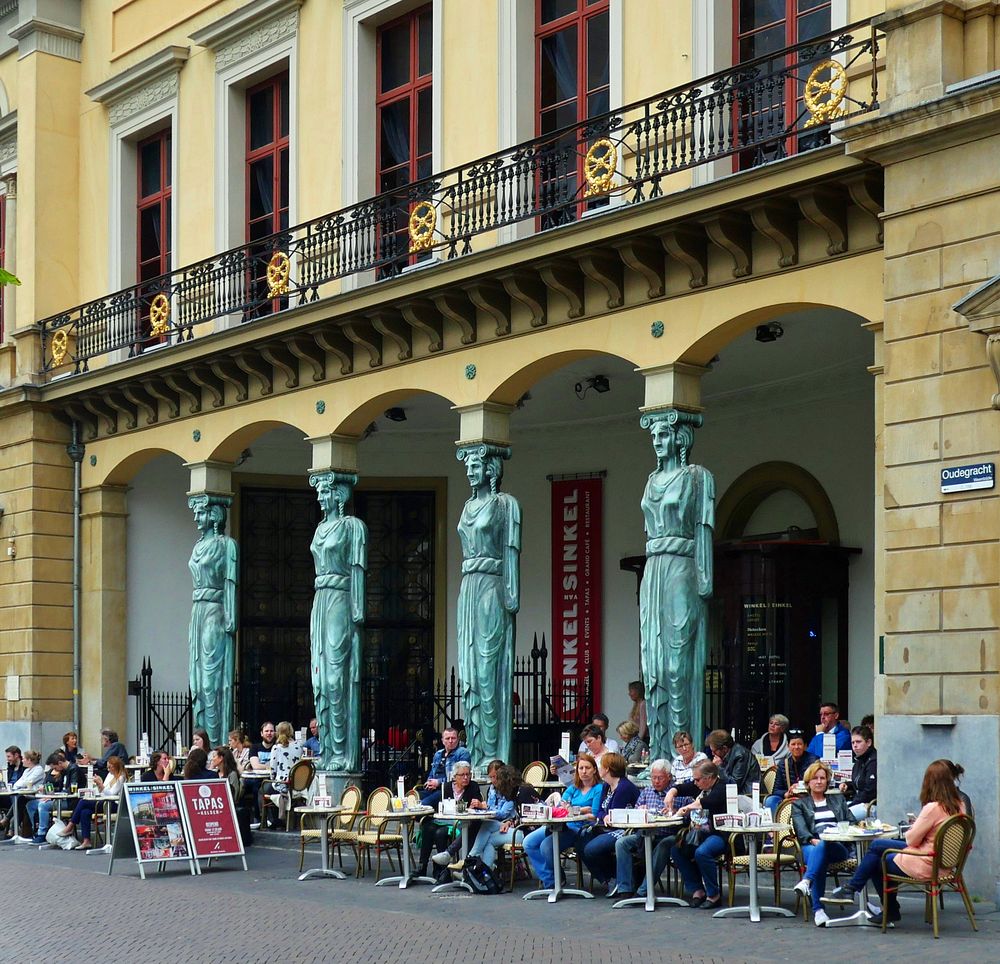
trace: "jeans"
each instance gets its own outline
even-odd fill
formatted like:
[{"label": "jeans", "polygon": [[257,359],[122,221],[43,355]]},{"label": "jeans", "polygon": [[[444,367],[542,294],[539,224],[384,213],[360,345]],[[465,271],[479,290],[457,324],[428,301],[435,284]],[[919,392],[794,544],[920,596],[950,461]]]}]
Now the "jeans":
[{"label": "jeans", "polygon": [[[545,827],[539,827],[524,838],[524,848],[531,864],[544,889],[550,889],[554,886],[553,847],[551,836]],[[580,833],[567,825],[560,829],[559,842],[561,852],[577,844],[580,837]]]},{"label": "jeans", "polygon": [[[645,896],[646,892],[645,877],[636,889],[633,865],[633,857],[644,853],[643,835],[636,833],[617,838],[615,849],[618,888],[621,893],[635,893],[639,896]],[[654,882],[659,879],[669,862],[671,849],[675,842],[675,834],[654,837],[652,857],[652,874]]]},{"label": "jeans", "polygon": [[613,833],[605,832],[593,834],[583,849],[581,855],[584,863],[590,871],[592,876],[603,884],[607,884],[610,880],[616,876],[616,848],[617,838]]},{"label": "jeans", "polygon": [[27,811],[33,824],[37,816],[37,829],[35,832],[37,836],[44,837],[48,829],[51,822],[51,814],[56,805],[57,801],[51,800],[43,800],[29,799],[27,803]]},{"label": "jeans", "polygon": [[802,850],[806,863],[806,870],[804,877],[811,882],[812,907],[814,912],[825,909],[821,899],[824,893],[828,866],[832,863],[836,863],[848,859],[850,855],[846,846],[841,843],[821,840],[818,845],[808,844],[803,846]]},{"label": "jeans", "polygon": [[693,861],[683,853],[681,848],[675,844],[671,850],[671,857],[681,876],[687,893],[691,894],[703,888],[708,898],[716,898],[720,893],[718,882],[718,865],[715,859],[725,852],[727,842],[720,834],[713,834],[701,843],[694,852]]},{"label": "jeans", "polygon": [[[849,882],[850,888],[860,892],[869,880],[874,883],[881,898],[883,890],[882,859],[883,852],[890,849],[902,849],[906,847],[905,839],[884,839],[873,841]],[[889,895],[888,907],[883,909],[895,913],[899,911],[899,906],[897,896],[893,893]],[[889,857],[886,862],[891,871],[898,872],[893,857]]]},{"label": "jeans", "polygon": [[496,851],[502,846],[513,842],[515,831],[513,827],[506,831],[500,832],[501,821],[487,820],[482,822],[474,844],[470,847],[469,856],[479,856],[487,866],[493,866],[496,859]]}]

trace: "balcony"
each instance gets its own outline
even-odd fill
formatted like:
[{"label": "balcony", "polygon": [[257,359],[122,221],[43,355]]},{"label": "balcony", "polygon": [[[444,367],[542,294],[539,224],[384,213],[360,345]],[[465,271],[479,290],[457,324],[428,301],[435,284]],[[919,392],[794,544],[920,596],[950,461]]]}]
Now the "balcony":
[{"label": "balcony", "polygon": [[[155,350],[167,351],[216,332],[217,328],[248,325],[337,296],[344,278],[369,287],[414,271],[440,271],[440,264],[526,236],[563,230],[569,225],[654,202],[691,185],[682,173],[708,167],[714,176],[747,170],[820,149],[831,143],[831,126],[878,108],[877,62],[882,38],[868,21],[732,68],[408,185],[404,190],[380,195],[39,321],[43,379],[77,375]],[[376,365],[374,342],[346,324],[316,338],[318,349],[287,338],[285,352],[316,366],[323,351],[339,354],[347,372],[352,344],[367,347]],[[463,327],[463,345],[475,339],[467,313],[439,304],[440,315],[429,320],[418,307],[404,313],[405,322],[429,335],[431,351],[441,349],[441,315]],[[697,287],[697,253],[683,235],[662,242],[679,261],[691,261],[691,287]],[[640,271],[654,271],[642,249],[632,249],[620,257]],[[403,342],[397,325],[383,320],[374,329]]]}]

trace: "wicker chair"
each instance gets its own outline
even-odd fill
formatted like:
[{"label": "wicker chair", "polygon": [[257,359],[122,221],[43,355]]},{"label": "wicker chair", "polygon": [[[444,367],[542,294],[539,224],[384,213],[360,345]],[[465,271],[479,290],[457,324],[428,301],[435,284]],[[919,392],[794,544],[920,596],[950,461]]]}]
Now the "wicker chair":
[{"label": "wicker chair", "polygon": [[376,882],[380,879],[381,861],[382,853],[386,853],[390,868],[394,870],[391,854],[395,849],[402,858],[403,834],[396,832],[389,832],[387,828],[392,820],[391,805],[392,793],[387,787],[379,787],[369,795],[366,807],[366,814],[361,820],[355,843],[358,856],[357,877],[363,876],[366,856],[368,868],[371,868],[371,851],[375,851],[377,860],[376,873]]},{"label": "wicker chair", "polygon": [[778,771],[776,766],[772,766],[763,773],[760,781],[762,797],[772,795]]},{"label": "wicker chair", "polygon": [[920,852],[908,849],[889,849],[882,853],[883,887],[882,903],[883,907],[882,930],[884,934],[888,923],[888,915],[885,911],[889,894],[905,888],[921,889],[925,895],[925,921],[932,923],[935,940],[939,937],[938,898],[946,890],[953,890],[961,895],[970,922],[974,931],[978,930],[972,905],[964,883],[963,871],[976,834],[975,819],[963,813],[946,820],[936,832],[931,856],[931,877],[926,880],[912,878],[900,873],[889,873],[886,864],[886,857],[897,854],[916,854]]},{"label": "wicker chair", "polygon": [[[345,788],[341,795],[339,805],[342,809],[341,813],[322,818],[332,825],[327,831],[331,858],[335,847],[340,868],[343,869],[342,854],[342,844],[349,844],[353,851],[357,833],[353,828],[360,813],[361,791],[354,785]],[[322,838],[322,830],[318,827],[307,827],[306,822],[315,818],[309,814],[302,814],[300,824],[300,873],[303,866],[306,843],[319,842]]]},{"label": "wicker chair", "polygon": [[[775,831],[773,851],[769,853],[758,853],[756,859],[758,872],[763,871],[772,873],[774,884],[775,904],[780,906],[781,896],[781,874],[786,871],[794,871],[801,877],[802,865],[801,855],[793,830]],[[737,875],[744,873],[749,874],[750,864],[750,856],[737,854],[735,848],[739,835],[730,835],[726,859],[729,885],[729,903],[731,907],[734,903],[736,880]],[[779,805],[774,821],[779,824],[790,824],[792,801],[785,800]]]},{"label": "wicker chair", "polygon": [[498,863],[503,862],[503,873],[509,872],[509,880],[508,889],[512,892],[514,888],[517,862],[521,861],[527,865],[527,856],[523,846],[524,835],[532,828],[523,828],[519,826],[514,828],[511,842],[500,846],[498,853]]},{"label": "wicker chair", "polygon": [[315,776],[315,762],[310,759],[300,759],[290,768],[286,785],[288,789],[283,794],[273,789],[269,793],[263,794],[262,811],[262,826],[267,824],[267,811],[271,809],[278,809],[280,815],[280,810],[276,801],[283,796],[288,802],[286,814],[286,831],[291,831],[292,813],[297,800],[304,801],[307,797],[307,792],[312,783]]},{"label": "wicker chair", "polygon": [[549,768],[543,761],[534,761],[525,767],[522,774],[522,778],[524,782],[538,789],[541,783],[549,779]]}]

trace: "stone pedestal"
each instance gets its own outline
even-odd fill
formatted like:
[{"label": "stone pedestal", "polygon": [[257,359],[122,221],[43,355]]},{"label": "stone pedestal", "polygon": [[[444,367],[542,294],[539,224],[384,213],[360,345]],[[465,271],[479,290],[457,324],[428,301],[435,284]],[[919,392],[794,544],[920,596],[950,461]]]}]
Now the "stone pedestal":
[{"label": "stone pedestal", "polygon": [[314,786],[314,792],[318,787],[319,775],[325,775],[328,794],[336,806],[345,788],[351,784],[362,788],[362,774],[358,772],[349,772],[318,769]]}]

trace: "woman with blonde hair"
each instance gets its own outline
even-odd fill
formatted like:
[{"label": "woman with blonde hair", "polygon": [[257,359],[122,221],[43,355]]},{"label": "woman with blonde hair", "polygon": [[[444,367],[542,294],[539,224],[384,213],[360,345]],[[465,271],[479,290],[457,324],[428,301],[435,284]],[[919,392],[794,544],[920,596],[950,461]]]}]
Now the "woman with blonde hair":
[{"label": "woman with blonde hair", "polygon": [[275,742],[271,750],[270,761],[273,776],[271,782],[265,782],[261,791],[263,800],[275,800],[278,808],[278,822],[272,825],[272,829],[281,827],[289,801],[288,796],[288,779],[292,768],[304,755],[304,749],[300,743],[294,741],[294,731],[291,723],[284,721],[277,724]]},{"label": "woman with blonde hair", "polygon": [[[117,756],[113,755],[107,759],[108,775],[103,779],[95,773],[94,780],[100,797],[94,799],[81,799],[77,804],[69,821],[59,835],[68,837],[73,834],[77,823],[81,827],[82,840],[78,845],[79,850],[91,848],[91,826],[93,815],[102,800],[113,799],[117,800],[122,786],[127,780],[127,775],[123,761]],[[111,812],[115,811],[117,804],[111,804]]]},{"label": "woman with blonde hair", "polygon": [[630,720],[625,720],[617,728],[617,733],[621,741],[621,748],[618,752],[623,756],[628,764],[636,764],[641,762],[643,753],[648,751],[648,746],[640,737],[638,724]]}]

